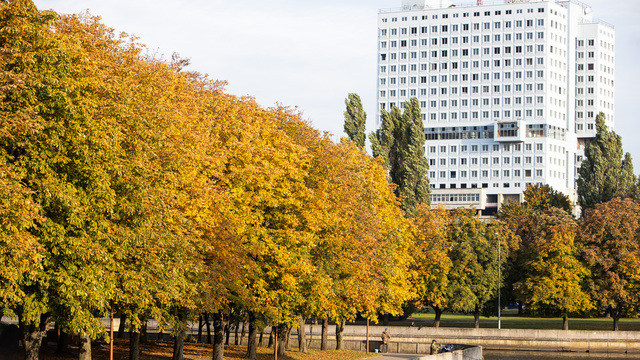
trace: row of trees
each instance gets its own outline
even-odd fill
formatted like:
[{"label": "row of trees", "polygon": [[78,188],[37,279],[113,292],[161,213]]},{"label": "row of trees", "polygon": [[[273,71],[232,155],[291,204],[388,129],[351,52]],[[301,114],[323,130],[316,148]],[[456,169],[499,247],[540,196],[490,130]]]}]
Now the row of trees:
[{"label": "row of trees", "polygon": [[[640,254],[640,205],[632,199],[614,198],[589,210],[583,219],[577,220],[564,208],[554,206],[548,201],[540,202],[528,201],[523,204],[509,204],[500,210],[499,217],[518,235],[519,243],[510,255],[507,265],[508,272],[505,287],[510,298],[528,306],[530,312],[546,315],[560,315],[564,318],[563,329],[568,329],[568,314],[599,314],[602,308],[613,318],[613,330],[619,330],[619,319],[624,316],[633,316],[640,312],[640,296],[638,292],[638,258]],[[537,189],[529,188],[526,192],[534,197]],[[546,189],[547,194],[556,192]]]},{"label": "row of trees", "polygon": [[[286,108],[261,108],[254,100],[224,94],[224,84],[183,69],[189,61],[175,56],[169,61],[149,56],[135,39],[115,33],[90,15],[62,16],[50,11],[39,11],[30,0],[0,2],[0,65],[2,80],[0,91],[0,249],[0,301],[3,313],[18,318],[28,359],[36,359],[47,325],[53,322],[63,331],[80,333],[83,358],[90,358],[90,340],[107,336],[99,319],[117,313],[127,318],[131,329],[131,359],[137,359],[140,333],[148,317],[171,325],[175,338],[174,358],[180,359],[186,322],[206,312],[214,320],[214,359],[222,360],[224,327],[233,313],[250,319],[248,357],[256,358],[256,333],[271,324],[280,338],[309,318],[335,319],[339,338],[345,322],[361,314],[376,321],[377,314],[399,314],[407,303],[477,314],[475,322],[502,282],[498,277],[497,243],[506,260],[520,248],[520,238],[507,220],[484,222],[472,210],[429,209],[423,129],[417,101],[408,102],[403,113],[396,109],[384,114],[384,127],[372,136],[375,159],[364,152],[364,113],[356,106],[347,110],[345,128],[355,119],[347,132],[354,141],[333,142]],[[631,284],[637,284],[637,255],[622,260]],[[277,350],[284,355],[284,341]]]},{"label": "row of trees", "polygon": [[[53,322],[63,331],[81,334],[81,358],[90,358],[90,340],[107,336],[99,319],[116,313],[126,316],[131,328],[132,359],[137,358],[140,332],[148,317],[171,325],[176,339],[175,356],[180,359],[186,321],[204,312],[212,315],[215,334],[220,334],[231,313],[243,313],[251,319],[249,356],[255,359],[255,330],[273,324],[281,337],[308,317],[329,318],[343,323],[359,314],[398,313],[411,296],[408,270],[412,231],[386,178],[385,167],[348,141],[335,143],[303,121],[297,113],[285,108],[261,108],[253,99],[225,95],[222,83],[183,69],[188,61],[175,56],[169,61],[149,56],[135,39],[116,34],[91,16],[61,16],[51,11],[39,11],[30,0],[15,0],[0,2],[0,67],[1,71],[0,150],[0,298],[3,314],[18,318],[28,359],[36,359],[47,325]],[[222,336],[214,337],[214,359],[223,359]]]},{"label": "row of trees", "polygon": [[[528,311],[546,315],[560,315],[564,318],[563,328],[568,329],[568,314],[585,314],[598,308],[605,308],[613,318],[615,331],[621,316],[630,316],[640,311],[640,296],[637,292],[638,259],[640,252],[640,234],[636,217],[639,197],[631,158],[628,153],[623,155],[621,137],[606,127],[602,112],[596,118],[596,137],[587,145],[578,181],[578,201],[582,209],[582,219],[576,220],[572,215],[572,204],[567,197],[547,186],[538,185],[526,188],[524,204],[508,204],[500,210],[497,221],[481,221],[473,211],[461,209],[447,211],[441,208],[430,210],[423,204],[428,203],[428,187],[423,191],[424,182],[406,181],[413,178],[426,179],[427,164],[419,161],[424,159],[424,140],[417,99],[404,103],[404,114],[395,105],[390,112],[382,111],[380,130],[370,136],[373,154],[388,163],[390,180],[397,185],[396,193],[401,199],[406,215],[413,219],[417,229],[416,246],[418,250],[413,270],[418,302],[422,305],[432,307],[436,313],[436,327],[443,309],[474,314],[476,326],[481,312],[489,313],[497,308],[493,301],[502,278],[498,279],[497,268],[505,266],[507,300],[527,307]],[[363,139],[364,125],[357,127],[355,119],[365,118],[358,95],[350,94],[346,101],[345,132],[353,139]],[[496,257],[498,247],[505,256],[503,261]]]}]

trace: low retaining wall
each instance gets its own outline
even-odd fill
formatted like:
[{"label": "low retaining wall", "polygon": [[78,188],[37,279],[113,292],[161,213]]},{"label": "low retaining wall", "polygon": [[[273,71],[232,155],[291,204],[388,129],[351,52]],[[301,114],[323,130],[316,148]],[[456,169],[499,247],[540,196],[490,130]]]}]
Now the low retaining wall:
[{"label": "low retaining wall", "polygon": [[[585,331],[504,329],[481,329],[417,327],[400,327],[388,326],[392,336],[389,349],[393,353],[418,354],[429,354],[431,339],[436,339],[439,344],[459,344],[476,345],[488,350],[550,351],[561,352],[623,353],[632,354],[640,354],[640,332],[634,331]],[[364,351],[366,347],[366,326],[358,325],[346,325],[344,333],[345,348],[353,350]],[[320,348],[321,325],[306,325],[307,342],[312,336],[311,343],[312,348]],[[380,336],[385,326],[370,326],[369,347],[371,352],[381,346]],[[329,348],[335,348],[335,326],[329,326]],[[290,343],[297,343],[296,338],[292,338]],[[292,333],[292,337],[297,335],[295,328]]]},{"label": "low retaining wall", "polygon": [[443,353],[435,355],[429,355],[416,357],[411,360],[483,360],[482,348],[479,346],[470,346],[460,350],[456,350],[452,352]]},{"label": "low retaining wall", "polygon": [[[439,344],[463,344],[480,347],[486,350],[546,351],[559,352],[580,352],[640,355],[640,331],[585,331],[502,329],[488,329],[413,327],[388,326],[392,336],[389,348],[390,353],[419,354],[429,354],[432,339],[436,339]],[[366,325],[346,325],[344,333],[344,349],[366,351]],[[307,338],[311,348],[320,348],[321,325],[309,325],[305,325]],[[385,327],[376,325],[369,328],[369,348],[370,352],[380,348],[381,342],[380,336]],[[328,349],[336,349],[335,333],[335,326],[328,327]],[[297,330],[293,329],[290,346],[297,346]],[[150,321],[148,329],[152,339],[156,328],[155,321]],[[189,335],[195,336],[197,332],[197,324],[192,324]],[[265,328],[264,346],[268,340],[270,328]],[[18,322],[3,316],[2,323],[16,323]],[[119,322],[117,318],[113,327],[117,328]],[[229,336],[234,343],[234,332]],[[108,326],[108,319],[104,319],[105,325]],[[439,359],[456,359],[448,357]],[[245,345],[247,340],[246,335],[244,339]]]}]

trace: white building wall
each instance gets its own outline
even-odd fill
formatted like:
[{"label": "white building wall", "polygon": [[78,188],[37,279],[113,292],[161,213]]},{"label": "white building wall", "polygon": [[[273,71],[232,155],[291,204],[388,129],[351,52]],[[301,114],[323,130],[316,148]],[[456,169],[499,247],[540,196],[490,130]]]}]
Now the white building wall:
[{"label": "white building wall", "polygon": [[[429,174],[434,194],[443,193],[451,194],[454,189],[482,189],[487,198],[511,198],[522,193],[528,184],[543,183],[574,196],[576,169],[583,154],[578,145],[596,134],[587,130],[595,119],[585,119],[587,114],[605,111],[612,127],[614,96],[614,30],[605,24],[594,22],[586,5],[573,1],[495,1],[482,6],[458,5],[453,7],[421,6],[422,2],[414,1],[396,10],[381,11],[379,15],[378,93],[379,119],[382,110],[389,110],[393,106],[403,107],[403,103],[412,97],[419,98],[427,140],[425,152],[430,164]],[[594,49],[584,49],[585,65],[578,58],[581,38]],[[580,76],[588,76],[591,85],[579,83]],[[590,70],[594,75],[581,74]]]}]

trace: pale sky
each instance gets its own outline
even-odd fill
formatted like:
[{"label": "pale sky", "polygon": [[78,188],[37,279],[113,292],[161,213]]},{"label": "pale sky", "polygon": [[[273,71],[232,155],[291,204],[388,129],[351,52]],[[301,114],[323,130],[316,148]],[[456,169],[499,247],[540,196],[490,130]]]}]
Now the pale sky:
[{"label": "pale sky", "polygon": [[[210,78],[228,81],[227,93],[253,96],[262,106],[271,106],[277,103],[298,108],[316,128],[334,133],[334,140],[343,135],[344,100],[349,92],[359,93],[368,115],[368,132],[375,129],[377,38],[377,14],[379,9],[400,7],[402,0],[326,0],[322,1],[276,0],[33,0],[40,9],[52,9],[60,13],[77,13],[88,9],[91,14],[101,16],[103,23],[111,27],[137,36],[151,51],[169,58],[174,51],[191,60],[191,65],[186,69],[209,74]],[[581,0],[593,8],[593,16],[614,25],[616,30],[616,108],[615,131],[622,136],[625,150],[631,153],[635,163],[635,172],[640,174],[640,101],[635,92],[640,82],[640,0]],[[453,0],[457,4],[475,2],[475,0]]]}]

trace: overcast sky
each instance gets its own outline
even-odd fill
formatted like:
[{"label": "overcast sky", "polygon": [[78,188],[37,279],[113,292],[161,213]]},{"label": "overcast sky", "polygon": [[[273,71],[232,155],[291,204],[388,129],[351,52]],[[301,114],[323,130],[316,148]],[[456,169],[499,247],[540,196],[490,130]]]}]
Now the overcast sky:
[{"label": "overcast sky", "polygon": [[[52,9],[60,13],[77,13],[88,9],[91,14],[101,16],[104,23],[117,30],[136,35],[152,51],[163,54],[169,59],[173,51],[191,60],[190,70],[209,74],[210,78],[228,81],[227,92],[238,95],[251,95],[265,107],[277,103],[298,108],[316,127],[342,137],[344,100],[349,92],[358,93],[362,98],[368,117],[368,132],[375,128],[377,36],[377,14],[379,9],[398,8],[402,0],[326,0],[322,1],[282,0],[34,0],[39,9]],[[640,173],[640,100],[637,95],[640,82],[640,0],[581,0],[593,8],[594,17],[613,24],[616,30],[616,108],[615,131],[622,135],[625,151],[631,152],[636,164],[635,172]],[[455,4],[471,3],[476,0],[454,0]]]}]

